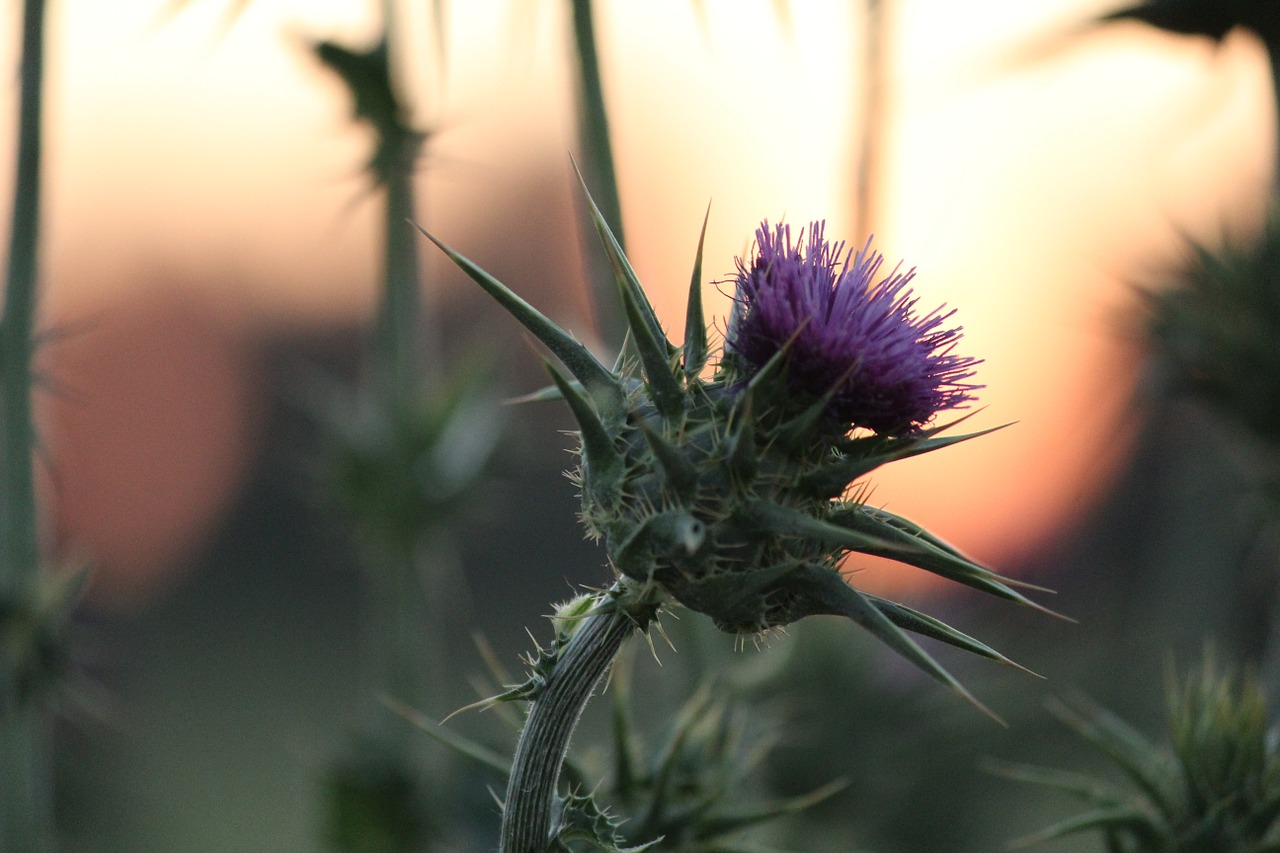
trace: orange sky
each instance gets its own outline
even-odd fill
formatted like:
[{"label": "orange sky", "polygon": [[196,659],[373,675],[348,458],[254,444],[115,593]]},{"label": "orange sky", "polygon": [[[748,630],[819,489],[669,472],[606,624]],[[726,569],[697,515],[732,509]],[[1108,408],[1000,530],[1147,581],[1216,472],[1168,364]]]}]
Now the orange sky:
[{"label": "orange sky", "polygon": [[[876,236],[891,263],[903,257],[925,302],[948,302],[966,328],[964,353],[982,356],[983,405],[974,427],[1018,422],[995,436],[901,465],[877,477],[874,500],[923,523],[998,565],[1022,554],[1090,506],[1123,451],[1134,364],[1125,328],[1130,282],[1170,256],[1179,228],[1210,237],[1224,220],[1256,217],[1275,151],[1270,83],[1264,52],[1249,37],[1233,35],[1221,49],[1128,25],[1057,39],[1099,3],[917,0],[893,4]],[[217,27],[230,0],[195,0],[173,21],[156,23],[163,0],[121,4],[64,0],[51,27],[49,146],[44,267],[49,315],[111,317],[113,308],[164,288],[204,311],[190,328],[210,333],[216,358],[191,359],[225,380],[258,330],[331,324],[368,313],[376,278],[374,199],[361,196],[365,136],[348,125],[342,92],[315,72],[298,38],[372,33],[373,18],[346,2],[256,0],[223,36]],[[680,333],[688,271],[705,205],[713,202],[704,267],[710,279],[726,276],[760,218],[828,219],[829,233],[862,243],[852,229],[861,25],[856,3],[795,0],[782,27],[770,0],[603,2],[598,22],[632,260],[673,333]],[[414,19],[396,49],[414,71],[423,118],[443,128],[422,180],[431,228],[466,252],[492,209],[540,163],[563,162],[563,202],[571,198],[567,152],[574,148],[566,4],[471,0],[451,5],[443,79],[426,20]],[[222,484],[201,517],[214,518],[239,481],[214,455],[195,475]],[[83,511],[110,500],[111,462],[129,458],[116,447]],[[246,423],[250,383],[226,395],[229,423]],[[168,484],[161,470],[151,494],[166,507],[193,486]],[[235,427],[205,432],[234,458]],[[109,536],[112,524],[85,522],[82,537]],[[708,313],[723,315],[726,300],[709,286]],[[83,425],[69,455],[92,456]],[[11,134],[4,135],[0,156],[11,163]],[[92,398],[74,416],[92,421]],[[124,445],[135,428],[117,423]],[[189,526],[167,553],[194,536]],[[13,116],[12,91],[0,103]]]}]

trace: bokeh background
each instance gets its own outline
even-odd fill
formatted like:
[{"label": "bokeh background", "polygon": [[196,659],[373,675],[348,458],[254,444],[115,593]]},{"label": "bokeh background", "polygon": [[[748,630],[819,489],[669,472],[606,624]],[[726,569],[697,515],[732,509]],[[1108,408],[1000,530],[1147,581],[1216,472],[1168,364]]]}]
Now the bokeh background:
[{"label": "bokeh background", "polygon": [[[1045,682],[942,656],[1011,726],[1000,730],[848,629],[821,626],[757,651],[720,650],[732,666],[785,668],[792,687],[823,692],[795,705],[769,784],[794,793],[846,775],[852,786],[786,842],[797,849],[987,851],[1069,813],[1072,805],[983,773],[983,756],[1088,761],[1040,708],[1045,696],[1083,691],[1144,725],[1159,722],[1164,662],[1192,660],[1207,637],[1230,653],[1255,654],[1266,615],[1250,611],[1251,585],[1274,575],[1273,548],[1248,499],[1256,464],[1241,436],[1193,403],[1167,398],[1145,346],[1137,287],[1159,287],[1194,240],[1256,232],[1271,189],[1277,144],[1271,69],[1257,36],[1234,30],[1219,42],[1095,19],[1115,6],[1100,2],[766,0],[599,2],[597,26],[630,257],[669,330],[678,335],[698,227],[711,201],[704,265],[708,316],[726,314],[725,280],[760,219],[828,220],[828,231],[859,245],[871,231],[890,261],[914,267],[921,298],[955,307],[986,387],[973,427],[1014,424],[988,437],[876,473],[873,500],[944,536],[999,570],[1059,590],[1051,605],[1078,620],[1073,626],[951,595],[900,569],[865,568],[863,582],[930,605],[1046,677]],[[314,488],[313,427],[300,402],[319,374],[351,374],[365,342],[379,279],[379,196],[363,169],[373,139],[351,120],[348,95],[308,52],[312,39],[371,44],[382,22],[377,4],[315,0],[67,1],[51,4],[40,358],[41,483],[52,550],[95,569],[75,638],[85,709],[69,713],[59,736],[61,819],[74,851],[311,851],[321,848],[316,776],[352,724],[359,690],[359,576],[349,538]],[[472,0],[446,6],[443,30],[428,3],[404,3],[390,49],[419,125],[432,131],[416,177],[420,220],[588,341],[594,336],[570,155],[577,148],[568,3]],[[512,410],[498,471],[455,534],[466,584],[453,609],[512,664],[552,602],[607,577],[602,556],[576,530],[564,413],[537,405]],[[540,386],[540,363],[515,324],[430,252],[422,285],[450,358],[492,349],[511,396]],[[457,670],[484,670],[467,637],[458,637]],[[3,50],[16,67],[16,10],[8,13]],[[0,111],[16,116],[16,87],[4,88]],[[13,132],[0,139],[0,161],[12,161]],[[1047,849],[1093,850],[1085,839]]]}]

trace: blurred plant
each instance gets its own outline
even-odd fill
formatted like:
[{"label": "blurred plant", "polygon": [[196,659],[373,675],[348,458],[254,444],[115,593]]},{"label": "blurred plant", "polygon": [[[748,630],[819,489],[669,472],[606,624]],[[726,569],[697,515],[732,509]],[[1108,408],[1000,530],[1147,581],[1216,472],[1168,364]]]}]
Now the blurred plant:
[{"label": "blurred plant", "polygon": [[[730,853],[749,850],[732,840],[744,830],[799,813],[841,791],[846,783],[837,780],[804,796],[753,804],[746,783],[749,773],[764,760],[777,741],[777,732],[765,736],[753,729],[734,696],[733,688],[711,675],[672,717],[665,736],[648,749],[630,714],[630,666],[622,659],[612,672],[614,738],[610,778],[596,790],[618,812],[620,827],[631,842],[658,839],[650,849],[678,853]],[[578,763],[569,763],[565,772],[576,787],[585,788],[589,777]],[[751,853],[766,853],[771,849],[752,845]]]},{"label": "blurred plant", "polygon": [[1084,801],[1091,809],[1015,843],[1020,847],[1084,832],[1098,832],[1113,853],[1273,853],[1280,850],[1280,752],[1260,680],[1219,666],[1209,653],[1202,662],[1180,685],[1171,674],[1168,689],[1169,743],[1158,746],[1115,715],[1084,701],[1050,703],[1050,712],[1109,758],[1129,780],[1129,788],[1078,773],[1025,765],[994,765],[992,769],[1011,778],[1060,790]]},{"label": "blurred plant", "polygon": [[[625,245],[619,189],[595,35],[593,0],[570,0],[574,42],[577,59],[577,95],[582,158],[585,179],[602,215],[615,235],[621,248],[625,252]],[[610,274],[605,267],[594,260],[597,256],[585,253],[594,306],[601,338],[616,344],[624,338],[626,321],[612,306]]]},{"label": "blurred plant", "polygon": [[678,603],[709,616],[720,629],[738,635],[762,634],[812,614],[847,616],[917,666],[981,706],[905,632],[914,632],[1007,664],[1001,654],[921,612],[857,591],[840,576],[839,561],[850,551],[891,558],[1008,600],[1035,607],[1008,580],[973,562],[911,522],[846,496],[851,484],[885,463],[938,449],[973,436],[939,437],[943,427],[926,427],[938,412],[971,402],[973,359],[952,354],[961,330],[944,326],[951,314],[936,310],[920,317],[908,287],[913,271],[875,279],[883,260],[868,247],[855,255],[825,241],[820,222],[794,244],[787,227],[757,231],[757,256],[739,264],[733,312],[715,374],[702,377],[712,357],[701,305],[701,237],[692,275],[683,345],[670,342],[608,224],[592,202],[591,215],[613,268],[632,341],[613,369],[484,270],[424,231],[456,264],[540,340],[574,376],[571,380],[548,362],[557,395],[566,400],[580,427],[582,518],[590,536],[602,540],[617,578],[608,589],[584,597],[557,617],[562,626],[551,649],[540,651],[526,681],[489,701],[532,701],[511,771],[503,810],[503,853],[543,853],[566,823],[556,789],[571,733],[588,698],[629,635],[648,630],[662,609]]},{"label": "blurred plant", "polygon": [[84,578],[56,579],[42,568],[33,463],[37,442],[32,416],[32,386],[41,193],[42,127],[46,10],[43,0],[24,0],[22,5],[20,75],[14,191],[3,312],[0,316],[0,849],[17,853],[47,853],[57,848],[53,819],[48,696],[58,681],[65,658],[65,626]]},{"label": "blurred plant", "polygon": [[[559,819],[551,849],[589,849],[620,852],[646,850],[673,853],[781,853],[771,848],[734,840],[742,831],[800,813],[844,789],[844,781],[833,782],[801,796],[769,801],[752,791],[747,782],[748,774],[768,756],[777,739],[775,726],[766,735],[760,722],[749,720],[738,700],[738,689],[716,675],[705,678],[692,697],[669,714],[665,732],[659,738],[647,739],[633,718],[632,658],[621,654],[609,677],[612,690],[612,748],[603,756],[566,757],[563,772],[569,790],[559,803]],[[443,727],[415,710],[396,704],[396,710],[440,743],[505,777],[511,764],[505,757]],[[560,643],[593,601],[587,594],[558,606],[551,621]],[[504,714],[518,731],[521,716],[506,708]],[[526,662],[538,667],[536,658]]]},{"label": "blurred plant", "polygon": [[1280,448],[1280,293],[1280,206],[1273,205],[1268,211],[1260,236],[1245,243],[1228,241],[1217,251],[1189,240],[1189,258],[1173,287],[1142,292],[1150,311],[1149,330],[1158,355],[1167,363],[1175,389],[1198,395],[1218,411],[1242,425],[1266,443]]},{"label": "blurred plant", "polygon": [[[365,51],[326,41],[313,45],[316,58],[342,80],[354,98],[353,118],[376,131],[375,147],[366,169],[384,194],[384,274],[365,382],[359,389],[330,393],[319,403],[325,442],[323,486],[352,522],[366,568],[367,693],[371,701],[383,695],[417,706],[447,702],[449,659],[450,594],[459,584],[448,527],[485,475],[501,429],[489,370],[464,369],[445,379],[439,367],[439,342],[422,306],[419,257],[409,222],[415,217],[413,172],[427,135],[413,126],[394,77],[387,36]],[[388,853],[420,851],[433,839],[431,820],[450,811],[444,766],[417,761],[406,731],[379,703],[369,701],[366,729],[327,773],[323,783],[329,823],[328,838],[334,850]],[[386,34],[391,34],[391,3],[384,6]]]},{"label": "blurred plant", "polygon": [[[1149,335],[1170,391],[1188,394],[1205,402],[1211,409],[1255,436],[1252,473],[1260,482],[1266,510],[1263,524],[1274,527],[1280,518],[1280,345],[1280,202],[1273,202],[1266,214],[1261,232],[1247,241],[1226,240],[1218,250],[1188,240],[1188,259],[1171,287],[1142,291],[1148,310]],[[1244,615],[1256,612],[1264,627],[1269,615],[1271,627],[1262,644],[1263,671],[1271,685],[1280,685],[1280,581],[1273,573],[1248,580],[1243,586],[1237,611]]]}]

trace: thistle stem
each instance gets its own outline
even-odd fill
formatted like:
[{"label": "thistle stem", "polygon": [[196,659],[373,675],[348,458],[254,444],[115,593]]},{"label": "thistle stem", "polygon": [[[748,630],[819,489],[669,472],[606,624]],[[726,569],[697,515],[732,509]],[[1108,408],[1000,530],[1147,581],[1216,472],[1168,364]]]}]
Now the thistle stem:
[{"label": "thistle stem", "polygon": [[[44,0],[24,0],[17,156],[6,287],[0,326],[0,603],[10,615],[35,605],[39,580],[38,531],[32,456],[34,441],[31,396],[32,335],[37,274],[45,14]],[[39,703],[17,695],[16,672],[11,669],[0,687],[4,717],[0,722],[0,849],[17,853],[45,853],[54,849],[51,792],[47,752],[47,721]]]},{"label": "thistle stem", "polygon": [[622,596],[613,597],[614,608],[586,618],[563,650],[546,683],[532,705],[518,743],[508,783],[501,827],[501,853],[544,853],[550,842],[558,781],[573,731],[598,682],[614,661],[625,639],[637,630],[643,630],[657,613],[658,606],[642,596],[627,602],[625,589]]}]

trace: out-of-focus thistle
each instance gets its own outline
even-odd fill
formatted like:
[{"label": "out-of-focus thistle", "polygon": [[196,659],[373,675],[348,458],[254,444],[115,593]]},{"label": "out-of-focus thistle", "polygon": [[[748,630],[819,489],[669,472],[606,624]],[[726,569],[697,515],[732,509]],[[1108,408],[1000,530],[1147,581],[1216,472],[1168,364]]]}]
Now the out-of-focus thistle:
[{"label": "out-of-focus thistle", "polygon": [[[1165,380],[1172,390],[1200,398],[1208,407],[1258,438],[1253,471],[1272,525],[1280,518],[1280,361],[1280,202],[1277,198],[1268,209],[1261,232],[1245,241],[1226,240],[1220,249],[1211,249],[1193,242],[1189,244],[1189,258],[1173,287],[1144,291],[1149,313],[1148,327],[1158,364],[1164,365]],[[1272,699],[1280,698],[1280,601],[1275,576],[1249,578],[1240,600],[1240,613],[1270,614],[1270,633],[1262,653],[1262,671]]]},{"label": "out-of-focus thistle", "polygon": [[1227,242],[1218,251],[1190,242],[1190,257],[1174,287],[1144,292],[1150,311],[1149,329],[1158,354],[1170,366],[1170,376],[1177,388],[1201,396],[1218,411],[1240,423],[1273,447],[1280,447],[1280,206],[1271,205],[1261,234],[1247,242]]},{"label": "out-of-focus thistle", "polygon": [[[743,710],[727,686],[708,679],[671,717],[663,742],[649,749],[630,717],[628,666],[615,668],[611,682],[613,690],[613,771],[609,780],[597,788],[615,805],[627,839],[662,839],[653,849],[681,853],[729,853],[743,849],[730,840],[743,831],[810,808],[846,787],[839,779],[806,795],[777,801],[753,803],[744,783],[753,767],[765,758],[778,739],[750,729]],[[586,785],[584,772],[569,761],[566,776],[571,769]],[[764,853],[771,849],[752,845],[750,851]]]},{"label": "out-of-focus thistle", "polygon": [[[911,631],[1008,664],[1005,656],[923,613],[856,590],[843,579],[838,564],[849,551],[890,558],[1017,603],[1037,607],[1012,585],[911,522],[848,496],[850,485],[881,465],[962,441],[972,436],[943,437],[929,424],[937,412],[970,403],[973,360],[951,354],[960,329],[944,327],[948,313],[917,314],[906,272],[875,281],[881,260],[867,248],[855,256],[824,240],[821,223],[810,226],[809,241],[792,243],[788,229],[761,227],[754,258],[739,262],[735,299],[722,354],[711,351],[701,304],[702,238],[693,269],[683,344],[669,342],[636,275],[593,203],[592,217],[611,263],[629,326],[630,343],[613,369],[484,270],[431,235],[426,235],[547,347],[572,376],[548,363],[556,391],[569,405],[580,427],[582,518],[590,536],[603,542],[617,581],[566,618],[552,649],[541,652],[528,681],[496,698],[533,700],[510,776],[503,816],[503,853],[542,853],[558,844],[557,782],[571,732],[590,694],[627,636],[650,625],[664,606],[677,603],[709,616],[720,629],[739,635],[765,633],[812,614],[847,616],[929,674],[969,697],[968,693],[907,634]],[[703,375],[717,354],[714,374]]]},{"label": "out-of-focus thistle", "polygon": [[387,3],[384,38],[365,50],[324,41],[311,46],[317,59],[343,81],[352,96],[353,118],[375,131],[375,147],[366,167],[374,186],[385,193],[383,279],[364,380],[355,389],[339,388],[316,401],[324,437],[322,487],[351,523],[367,571],[364,604],[366,720],[347,753],[329,768],[322,781],[331,850],[388,853],[422,850],[450,809],[447,773],[441,762],[417,761],[404,722],[390,715],[378,699],[388,697],[418,706],[441,702],[449,682],[450,604],[458,584],[449,527],[485,477],[502,429],[489,370],[470,368],[442,378],[436,331],[422,304],[418,239],[407,222],[415,217],[414,169],[428,134],[415,126],[393,73],[389,44],[392,4]]},{"label": "out-of-focus thistle", "polygon": [[1088,810],[1017,842],[1021,847],[1084,832],[1100,832],[1109,850],[1118,853],[1275,853],[1280,850],[1280,752],[1260,680],[1219,666],[1209,654],[1180,684],[1169,678],[1169,743],[1158,746],[1115,715],[1082,700],[1070,704],[1053,702],[1049,710],[1116,764],[1131,784],[1126,786],[1072,772],[1025,765],[1000,765],[992,768],[1003,775],[1063,791],[1089,804]]}]

